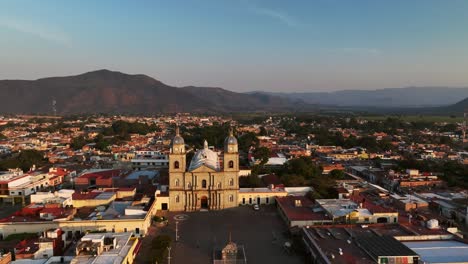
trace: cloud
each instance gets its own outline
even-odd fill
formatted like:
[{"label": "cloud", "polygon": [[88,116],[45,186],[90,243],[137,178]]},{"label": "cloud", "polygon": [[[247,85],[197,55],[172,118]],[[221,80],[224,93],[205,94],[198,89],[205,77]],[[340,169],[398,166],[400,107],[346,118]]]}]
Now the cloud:
[{"label": "cloud", "polygon": [[64,33],[59,31],[43,25],[38,24],[9,18],[0,18],[0,27],[4,27],[15,31],[41,38],[41,39],[61,45],[70,46],[71,44],[70,38]]},{"label": "cloud", "polygon": [[253,8],[252,11],[259,15],[266,16],[274,19],[280,22],[289,26],[294,27],[298,26],[299,24],[294,18],[282,12],[266,8]]}]

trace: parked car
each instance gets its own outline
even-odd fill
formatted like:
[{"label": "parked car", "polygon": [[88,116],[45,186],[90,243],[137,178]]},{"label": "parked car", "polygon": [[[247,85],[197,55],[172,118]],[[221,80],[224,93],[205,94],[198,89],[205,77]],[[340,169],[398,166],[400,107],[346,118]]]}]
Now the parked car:
[{"label": "parked car", "polygon": [[255,204],[253,207],[254,210],[256,211],[260,210],[260,208],[258,204]]}]

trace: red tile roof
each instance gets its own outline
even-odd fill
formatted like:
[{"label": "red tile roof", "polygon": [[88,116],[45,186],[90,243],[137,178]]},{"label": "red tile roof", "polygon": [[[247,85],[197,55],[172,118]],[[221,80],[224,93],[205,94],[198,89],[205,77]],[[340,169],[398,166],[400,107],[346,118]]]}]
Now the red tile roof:
[{"label": "red tile roof", "polygon": [[[290,221],[307,220],[329,220],[329,218],[325,216],[324,212],[314,212],[312,208],[314,206],[314,202],[306,197],[302,196],[288,196],[284,197],[276,197],[276,201],[286,216]],[[295,206],[295,200],[301,200],[301,206],[299,207]]]},{"label": "red tile roof", "polygon": [[93,199],[98,196],[101,192],[96,192],[78,193],[76,192],[72,194],[72,200],[86,200]]},{"label": "red tile roof", "polygon": [[96,178],[105,179],[110,178],[114,176],[119,176],[121,171],[116,169],[117,170],[110,170],[94,172],[87,173],[80,176],[78,177],[81,178]]}]

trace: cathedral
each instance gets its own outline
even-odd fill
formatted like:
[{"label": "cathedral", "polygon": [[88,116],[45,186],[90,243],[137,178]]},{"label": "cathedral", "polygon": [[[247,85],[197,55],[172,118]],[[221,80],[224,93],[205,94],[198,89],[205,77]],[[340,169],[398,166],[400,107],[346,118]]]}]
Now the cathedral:
[{"label": "cathedral", "polygon": [[179,132],[179,128],[177,127],[175,136],[172,141],[169,157],[169,203],[171,211],[194,211],[202,209],[217,210],[238,206],[238,199],[239,185],[238,181],[239,169],[239,160],[237,139],[233,135],[232,128],[224,143],[224,152],[220,154],[208,148],[208,143],[205,141],[202,149],[196,151],[187,169],[185,143]]}]

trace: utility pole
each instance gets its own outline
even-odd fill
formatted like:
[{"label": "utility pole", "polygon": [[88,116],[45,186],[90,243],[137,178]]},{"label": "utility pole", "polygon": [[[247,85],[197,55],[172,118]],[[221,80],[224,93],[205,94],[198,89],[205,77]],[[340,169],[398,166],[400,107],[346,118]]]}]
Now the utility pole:
[{"label": "utility pole", "polygon": [[175,229],[176,233],[175,241],[178,242],[179,237],[178,232],[178,221],[176,221],[176,231]]},{"label": "utility pole", "polygon": [[467,142],[466,136],[467,124],[467,118],[468,114],[467,116],[468,109],[465,109],[463,117],[462,134],[462,141],[463,143]]},{"label": "utility pole", "polygon": [[168,264],[172,263],[171,262],[171,247],[166,248],[168,249]]}]

